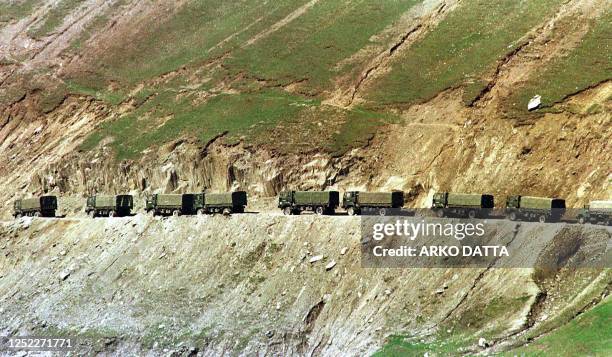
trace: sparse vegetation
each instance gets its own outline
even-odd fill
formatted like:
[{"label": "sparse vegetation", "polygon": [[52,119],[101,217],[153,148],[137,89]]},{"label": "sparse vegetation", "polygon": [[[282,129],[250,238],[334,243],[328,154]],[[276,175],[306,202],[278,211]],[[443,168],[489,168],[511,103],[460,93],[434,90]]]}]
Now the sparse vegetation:
[{"label": "sparse vegetation", "polygon": [[543,71],[533,76],[509,98],[506,106],[510,117],[524,114],[527,110],[527,104],[532,97],[537,94],[542,96],[542,103],[539,112],[548,110],[553,104],[557,103],[572,94],[579,92],[595,84],[612,79],[612,41],[609,36],[612,31],[612,10],[597,21],[592,23],[592,27],[575,49],[565,56],[557,59]]},{"label": "sparse vegetation", "polygon": [[480,79],[495,67],[497,61],[520,45],[520,39],[532,28],[554,12],[563,1],[557,0],[549,0],[526,2],[519,2],[512,0],[495,1],[471,0],[463,3],[434,29],[393,62],[391,71],[370,88],[366,96],[372,107],[409,105],[430,99],[443,90],[468,84],[467,96],[473,97],[487,84]]},{"label": "sparse vegetation", "polygon": [[18,20],[26,16],[31,13],[35,7],[34,5],[38,2],[35,0],[24,0],[20,1],[4,2],[0,3],[0,24],[14,20]]},{"label": "sparse vegetation", "polygon": [[524,355],[533,356],[583,356],[587,355],[592,356],[601,356],[610,355],[612,347],[612,303],[609,299],[601,303],[594,308],[580,315],[551,333],[544,336],[532,342],[525,346],[507,353],[508,356]]},{"label": "sparse vegetation", "polygon": [[44,19],[44,22],[38,27],[27,33],[32,37],[37,38],[42,37],[50,33],[63,23],[64,19],[71,11],[75,9],[82,4],[86,0],[60,0],[58,4],[49,11]]}]

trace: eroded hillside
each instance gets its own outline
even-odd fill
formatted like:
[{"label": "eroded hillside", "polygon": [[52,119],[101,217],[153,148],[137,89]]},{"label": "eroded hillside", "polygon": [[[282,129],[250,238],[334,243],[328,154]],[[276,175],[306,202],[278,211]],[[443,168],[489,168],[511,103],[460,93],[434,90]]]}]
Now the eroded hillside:
[{"label": "eroded hillside", "polygon": [[[558,329],[594,305],[609,306],[610,269],[574,269],[561,266],[590,261],[597,248],[611,239],[611,228],[558,224],[535,224],[494,221],[487,224],[487,232],[525,253],[544,266],[560,267],[552,270],[498,268],[503,260],[484,268],[458,269],[395,269],[362,267],[360,218],[353,217],[284,216],[267,214],[245,214],[228,217],[182,217],[159,220],[142,215],[115,219],[101,218],[93,225],[90,218],[22,220],[2,223],[0,230],[0,299],[3,318],[0,322],[1,335],[57,333],[81,338],[86,350],[110,353],[166,355],[170,353],[210,355],[225,353],[236,355],[364,355],[377,351],[389,341],[386,351],[407,354],[433,354],[491,352],[520,348],[533,344],[543,350],[555,351],[556,345],[545,342],[534,344],[541,335],[556,337]],[[593,324],[582,327],[583,338],[595,338],[601,331]],[[606,346],[605,338],[584,347],[590,352]],[[595,324],[606,324],[610,317],[595,315]],[[408,336],[405,343],[392,335]],[[563,255],[564,263],[554,260]],[[482,337],[487,343],[477,346]]]},{"label": "eroded hillside", "polygon": [[[475,0],[453,1],[402,1],[383,4],[373,1],[336,2],[316,1],[239,2],[219,4],[213,1],[195,2],[75,1],[3,1],[0,23],[1,74],[0,95],[0,168],[3,199],[46,191],[72,195],[96,191],[173,191],[242,188],[254,195],[273,196],[282,187],[400,189],[410,192],[410,206],[424,205],[433,190],[468,190],[473,187],[499,195],[514,193],[564,196],[576,208],[591,199],[611,197],[610,38],[610,12],[606,1],[483,2]],[[528,113],[527,102],[536,94],[543,96],[540,108]]]}]

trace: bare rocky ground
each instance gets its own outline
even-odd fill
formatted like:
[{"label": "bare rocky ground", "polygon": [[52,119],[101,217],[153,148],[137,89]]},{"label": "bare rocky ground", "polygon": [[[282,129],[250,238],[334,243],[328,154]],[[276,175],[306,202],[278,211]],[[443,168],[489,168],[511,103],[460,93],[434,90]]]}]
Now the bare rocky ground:
[{"label": "bare rocky ground", "polygon": [[[273,214],[248,214],[225,216],[153,218],[141,214],[131,217],[112,219],[65,218],[6,221],[0,225],[0,303],[2,310],[1,335],[24,335],[59,334],[79,337],[83,343],[81,353],[173,355],[367,355],[379,349],[390,335],[402,334],[427,342],[444,344],[459,339],[464,342],[458,353],[492,352],[527,343],[527,337],[534,338],[557,328],[608,295],[612,277],[610,269],[559,269],[550,270],[485,268],[461,269],[369,269],[361,267],[361,228],[359,217],[282,216]],[[562,255],[565,262],[589,260],[593,248],[611,240],[611,227],[517,223],[501,220],[490,223],[494,234],[534,253],[539,261]],[[487,339],[486,349],[477,345],[480,338]]]}]

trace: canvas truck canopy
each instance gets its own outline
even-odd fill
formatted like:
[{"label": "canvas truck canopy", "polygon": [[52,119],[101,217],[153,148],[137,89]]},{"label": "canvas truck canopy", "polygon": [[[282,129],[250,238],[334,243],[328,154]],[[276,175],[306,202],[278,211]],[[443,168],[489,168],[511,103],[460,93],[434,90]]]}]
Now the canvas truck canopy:
[{"label": "canvas truck canopy", "polygon": [[114,208],[116,205],[116,196],[102,195],[97,195],[99,196],[95,196],[95,200],[94,205],[97,208]]},{"label": "canvas truck canopy", "polygon": [[179,207],[182,205],[183,199],[183,195],[179,194],[158,194],[156,195],[157,199],[157,203],[156,201],[157,206],[166,206]]},{"label": "canvas truck canopy", "polygon": [[403,192],[396,191],[394,192],[359,192],[358,200],[359,204],[366,205],[378,205],[399,206],[403,205]]},{"label": "canvas truck canopy", "polygon": [[448,193],[447,204],[450,206],[469,206],[485,208],[493,208],[494,204],[492,195],[476,194],[454,193]]},{"label": "canvas truck canopy", "polygon": [[333,206],[338,205],[339,201],[339,193],[336,191],[295,191],[294,196],[294,203],[300,205],[311,205],[315,206],[318,205],[329,206],[327,205]]},{"label": "canvas truck canopy", "polygon": [[589,209],[595,211],[612,211],[612,201],[607,201],[600,200],[596,201],[591,201],[589,204]]},{"label": "canvas truck canopy", "polygon": [[543,197],[522,196],[520,200],[520,208],[531,209],[544,209],[561,208],[565,208],[565,201],[560,199],[556,199]]},{"label": "canvas truck canopy", "polygon": [[21,209],[25,210],[36,209],[40,209],[41,207],[41,202],[40,198],[36,197],[36,198],[21,199]]},{"label": "canvas truck canopy", "polygon": [[204,195],[205,205],[216,206],[247,206],[247,196],[246,192],[242,191],[236,191],[238,192],[218,193],[205,193]]}]

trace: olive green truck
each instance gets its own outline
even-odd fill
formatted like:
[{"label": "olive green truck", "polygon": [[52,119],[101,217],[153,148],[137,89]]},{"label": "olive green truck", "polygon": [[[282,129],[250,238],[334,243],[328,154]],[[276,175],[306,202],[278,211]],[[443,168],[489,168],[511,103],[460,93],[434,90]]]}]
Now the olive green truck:
[{"label": "olive green truck", "polygon": [[487,194],[474,194],[460,193],[438,192],[433,195],[432,209],[438,217],[452,216],[473,218],[480,217],[486,217],[490,210],[494,209],[494,196]]},{"label": "olive green truck", "polygon": [[97,195],[88,197],[87,199],[85,211],[90,217],[103,216],[113,217],[118,216],[125,216],[130,215],[133,207],[133,196],[129,195]]},{"label": "olive green truck", "polygon": [[212,213],[221,213],[225,214],[238,213],[244,213],[246,207],[248,203],[247,193],[244,191],[234,191],[236,192],[216,193],[200,193],[195,195],[194,206],[195,211],[199,214]]},{"label": "olive green truck", "polygon": [[24,199],[19,199],[14,202],[14,210],[13,215],[15,218],[19,218],[23,216],[46,217],[54,217],[57,209],[57,196],[41,196],[39,197]]},{"label": "olive green truck", "polygon": [[588,204],[582,209],[580,211],[577,217],[579,223],[583,224],[588,223],[595,223],[602,222],[606,225],[610,225],[612,222],[612,201],[603,201],[592,201]]},{"label": "olive green truck", "polygon": [[339,205],[339,191],[284,191],[279,194],[279,200],[278,207],[282,210],[285,215],[299,214],[304,211],[314,211],[317,215],[330,214],[334,214],[336,209]]},{"label": "olive green truck", "polygon": [[154,216],[159,215],[171,215],[175,216],[182,215],[194,214],[195,212],[194,206],[195,196],[194,194],[154,194],[147,197],[145,204],[145,209],[147,213]]},{"label": "olive green truck", "polygon": [[247,193],[243,191],[235,191],[237,192],[219,193],[176,194],[156,194],[149,196],[146,200],[146,211],[151,215],[187,215],[211,213],[222,213],[226,214],[235,213],[243,213],[247,204]]},{"label": "olive green truck", "polygon": [[518,219],[531,220],[537,220],[542,223],[549,221],[557,222],[565,212],[565,200],[557,198],[538,197],[514,195],[507,198],[505,211],[508,218],[513,221]]},{"label": "olive green truck", "polygon": [[400,208],[403,207],[404,201],[404,197],[403,192],[399,191],[385,192],[375,192],[349,191],[344,193],[343,197],[342,208],[346,210],[349,215],[358,215],[364,213],[376,213],[382,216],[386,215],[390,209]]}]

